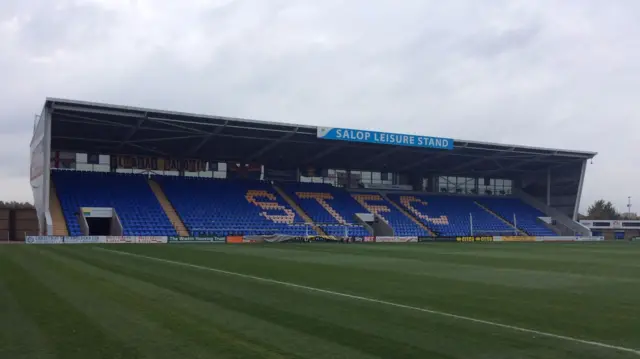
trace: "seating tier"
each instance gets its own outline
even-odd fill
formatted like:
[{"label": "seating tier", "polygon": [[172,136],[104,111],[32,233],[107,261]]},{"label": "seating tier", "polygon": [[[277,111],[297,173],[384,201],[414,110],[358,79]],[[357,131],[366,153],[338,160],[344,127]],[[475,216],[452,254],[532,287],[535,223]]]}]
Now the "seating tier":
[{"label": "seating tier", "polygon": [[138,174],[128,174],[97,172],[67,171],[52,171],[57,193],[68,228],[70,235],[82,235],[77,216],[81,207],[110,207],[114,208],[123,226],[125,235],[155,236],[165,236],[176,235],[175,230],[148,184],[146,176]]},{"label": "seating tier", "polygon": [[495,234],[513,234],[514,229],[495,216],[474,203],[475,198],[469,197],[426,195],[412,195],[390,194],[389,198],[402,206],[428,227],[441,236],[463,236],[472,235]]},{"label": "seating tier", "polygon": [[389,224],[394,231],[395,236],[429,236],[430,234],[399,210],[391,203],[379,194],[375,193],[353,193],[353,198],[367,208],[369,212],[377,214]]},{"label": "seating tier", "polygon": [[269,183],[258,181],[233,181],[205,178],[173,177],[159,176],[154,179],[160,183],[167,197],[174,207],[190,232],[194,235],[228,235],[232,234],[253,235],[278,234],[298,235],[313,234],[313,229],[306,225],[303,221]]},{"label": "seating tier", "polygon": [[[166,176],[155,176],[167,197],[192,235],[221,235],[239,234],[248,235],[273,234],[306,235],[315,232],[278,193],[270,183],[258,181],[234,181],[213,179]],[[150,187],[146,175],[71,171],[52,171],[57,193],[70,235],[82,235],[76,215],[82,207],[114,207],[124,227],[125,235],[177,235],[174,228]],[[538,219],[543,213],[516,198],[464,197],[456,196],[388,194],[388,198],[437,234],[443,236],[464,236],[472,234],[514,234],[514,228],[504,221],[512,223],[515,214],[517,227],[530,235],[551,236],[556,234]],[[318,225],[329,235],[343,236],[346,228],[350,236],[367,236],[371,234],[355,218],[356,213],[375,213],[390,225],[396,236],[429,236],[426,231],[381,195],[374,192],[351,192],[325,184],[290,183],[279,186]]]},{"label": "seating tier", "polygon": [[547,216],[537,209],[528,205],[518,198],[482,198],[477,201],[490,210],[503,218],[509,222],[516,225],[520,229],[533,236],[553,236],[557,235],[556,233],[544,225],[538,218]]},{"label": "seating tier", "polygon": [[279,185],[287,195],[296,202],[305,213],[329,235],[344,236],[346,231],[350,236],[369,236],[370,234],[365,228],[357,224],[355,217],[356,213],[368,213],[368,211],[352,198],[349,192],[339,188],[325,184],[301,183],[287,183]]},{"label": "seating tier", "polygon": [[[289,196],[291,196],[312,219],[315,223],[322,224],[327,233],[333,235],[344,235],[344,224],[352,226],[356,223],[355,217],[356,213],[374,213],[378,215],[389,224],[397,236],[425,236],[430,235],[422,228],[387,201],[379,193],[352,193],[340,188],[325,184],[301,183],[291,183],[282,186]],[[364,227],[349,228],[350,233],[363,236],[370,235]],[[329,226],[334,225],[339,227]]]}]

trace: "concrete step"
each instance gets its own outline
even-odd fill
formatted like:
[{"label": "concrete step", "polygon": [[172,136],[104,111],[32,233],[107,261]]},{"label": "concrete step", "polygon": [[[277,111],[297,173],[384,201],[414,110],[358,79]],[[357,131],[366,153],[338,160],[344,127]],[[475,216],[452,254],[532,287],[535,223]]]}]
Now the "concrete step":
[{"label": "concrete step", "polygon": [[58,236],[67,236],[69,235],[67,223],[66,223],[61,205],[58,197],[56,188],[54,184],[53,179],[50,180],[51,185],[50,190],[50,197],[49,210],[52,218],[53,226],[53,235]]},{"label": "concrete step", "polygon": [[524,236],[528,236],[528,234],[522,230],[518,228],[512,223],[506,219],[491,210],[487,207],[483,205],[476,201],[474,201],[475,204],[484,210],[500,220],[518,232],[518,234]]},{"label": "concrete step", "polygon": [[185,237],[190,235],[183,222],[161,188],[159,184],[151,179],[149,179],[148,182],[150,187],[154,193],[158,201],[169,219],[174,227],[179,236]]},{"label": "concrete step", "polygon": [[424,230],[432,236],[436,237],[438,235],[434,232],[421,221],[414,215],[411,213],[403,206],[397,203],[396,203],[386,196],[386,194],[382,193],[381,192],[382,197],[388,202],[390,203],[399,210],[403,214],[414,222]]},{"label": "concrete step", "polygon": [[275,184],[273,184],[273,187],[278,194],[283,198],[306,223],[311,224],[313,229],[315,230],[318,235],[324,236],[328,235],[319,227],[313,221],[302,209],[296,202],[287,195],[285,191]]}]

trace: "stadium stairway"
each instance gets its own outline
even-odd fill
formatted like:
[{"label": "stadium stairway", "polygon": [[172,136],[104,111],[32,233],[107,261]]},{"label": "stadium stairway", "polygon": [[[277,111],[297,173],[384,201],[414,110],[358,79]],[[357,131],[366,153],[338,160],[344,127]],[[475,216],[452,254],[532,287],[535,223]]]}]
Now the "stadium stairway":
[{"label": "stadium stairway", "polygon": [[389,199],[385,193],[380,193],[383,198],[388,202],[392,204],[395,208],[415,223],[424,230],[431,236],[436,236],[436,233],[416,218],[401,206],[393,201]]},{"label": "stadium stairway", "polygon": [[[537,236],[556,236],[559,234],[538,219],[545,216],[543,212],[525,203],[518,198],[508,197],[497,197],[495,198],[483,198],[476,201],[484,208],[505,221],[513,227],[517,227],[519,231],[526,235]],[[515,215],[515,221],[513,218]]]},{"label": "stadium stairway", "polygon": [[[570,236],[576,235],[591,236],[591,232],[588,228],[576,221],[565,213],[555,208],[549,206],[544,202],[520,190],[514,189],[514,193],[519,200],[525,204],[536,210],[544,216],[552,218],[556,223],[555,225],[551,225],[550,228],[559,235]],[[545,222],[545,226],[550,227]]]},{"label": "stadium stairway", "polygon": [[[422,222],[419,218],[424,218],[424,214],[420,213],[411,203],[420,200],[413,196],[402,195],[397,197],[396,199],[399,203],[390,199],[389,200],[392,204],[408,217],[414,221],[418,223],[423,227],[427,229],[432,236],[438,236],[438,234],[435,230],[430,228],[427,224]],[[445,219],[441,218],[436,218],[433,220],[440,221],[438,220],[446,221]],[[385,195],[388,199],[390,197]]]},{"label": "stadium stairway", "polygon": [[390,210],[389,207],[383,204],[378,203],[374,204],[368,202],[371,201],[383,202],[384,198],[377,193],[355,193],[351,195],[359,204],[369,212],[377,216],[388,225],[391,226],[388,219],[383,215],[391,211]]},{"label": "stadium stairway", "polygon": [[295,210],[276,192],[271,183],[253,180],[233,180],[197,177],[155,176],[154,180],[161,185],[164,193],[177,212],[190,233],[195,236],[212,235],[218,236],[235,235],[285,235],[302,236],[314,231]]},{"label": "stadium stairway", "polygon": [[50,201],[49,206],[52,219],[53,223],[53,235],[58,236],[68,236],[69,234],[68,228],[64,216],[62,209],[53,180],[51,178],[50,193]]},{"label": "stadium stairway", "polygon": [[518,228],[511,222],[507,220],[487,207],[476,201],[474,201],[474,203],[485,211],[494,216],[509,226],[513,228],[517,231],[517,233],[524,236],[528,236],[529,234],[522,230],[523,229]]},{"label": "stadium stairway", "polygon": [[279,183],[280,188],[287,194],[290,199],[294,200],[298,205],[311,219],[315,224],[321,227],[324,232],[331,236],[343,236],[346,232],[354,236],[368,236],[371,234],[370,230],[362,225],[356,218],[356,213],[366,213],[367,211],[351,197],[350,193],[343,189],[332,186],[328,184],[308,183],[289,183]]},{"label": "stadium stairway", "polygon": [[338,224],[345,225],[349,223],[344,217],[327,202],[327,200],[334,200],[333,194],[327,193],[304,192],[296,193],[300,199],[319,199],[318,203]]},{"label": "stadium stairway", "polygon": [[327,234],[319,226],[315,225],[311,218],[309,217],[295,201],[293,201],[291,197],[277,185],[274,182],[273,187],[278,194],[283,198],[306,223],[311,224],[313,229],[321,236],[326,236]]},{"label": "stadium stairway", "polygon": [[82,207],[106,207],[115,209],[124,230],[124,235],[143,236],[176,236],[176,231],[147,182],[147,178],[139,174],[83,171],[65,171],[57,170],[50,173],[55,182],[57,193],[70,235],[78,236],[83,233],[76,215]]},{"label": "stadium stairway", "polygon": [[379,217],[392,228],[395,235],[400,236],[428,236],[434,234],[426,226],[417,224],[411,216],[407,216],[404,212],[397,209],[389,199],[388,197],[384,196],[377,192],[359,192],[352,193],[352,197],[368,211],[375,214]]},{"label": "stadium stairway", "polygon": [[178,235],[182,237],[185,237],[190,235],[183,222],[170,202],[162,189],[159,184],[152,179],[148,179],[149,186],[155,195],[162,208],[170,221],[174,227]]},{"label": "stadium stairway", "polygon": [[496,233],[508,233],[513,236],[515,230],[499,218],[476,205],[473,198],[458,196],[447,196],[436,194],[416,194],[406,195],[395,193],[389,193],[388,198],[402,206],[408,211],[439,236],[467,236],[472,234],[479,235],[496,235]]}]

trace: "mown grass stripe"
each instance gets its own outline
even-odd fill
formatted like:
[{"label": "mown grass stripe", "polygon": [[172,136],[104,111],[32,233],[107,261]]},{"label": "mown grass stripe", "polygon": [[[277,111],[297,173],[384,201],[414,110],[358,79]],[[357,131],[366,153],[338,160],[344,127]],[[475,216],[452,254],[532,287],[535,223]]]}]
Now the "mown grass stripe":
[{"label": "mown grass stripe", "polygon": [[[109,254],[104,259],[91,258],[91,264],[113,271],[177,292],[220,306],[228,310],[240,312],[250,316],[291,330],[296,334],[288,337],[285,340],[301,340],[300,334],[311,336],[338,346],[373,357],[387,358],[392,356],[424,358],[458,358],[446,353],[446,347],[435,349],[417,345],[425,340],[407,341],[400,328],[397,333],[388,333],[380,323],[368,328],[336,318],[334,315],[322,314],[315,316],[305,311],[299,312],[279,302],[273,294],[273,289],[257,291],[254,284],[240,283],[242,287],[253,289],[248,293],[229,293],[221,287],[228,286],[236,287],[237,278],[227,276],[224,280],[230,283],[223,284],[218,281],[212,281],[209,274],[196,269],[193,274],[187,275],[161,263],[155,263],[160,269],[147,265],[143,265],[134,257],[125,258],[128,263],[115,265],[116,260]],[[321,310],[327,310],[330,314],[337,303],[326,306],[317,298],[308,299],[308,293],[302,292],[296,295],[302,299],[298,304],[303,303],[305,307],[320,305]],[[260,342],[274,340],[279,341],[286,338],[273,338],[270,333],[265,332],[262,338],[256,340]],[[264,300],[270,297],[277,302],[265,303]],[[325,348],[315,348],[322,353]],[[96,254],[104,255],[96,250]]]},{"label": "mown grass stripe", "polygon": [[[33,358],[39,358],[44,359],[53,358],[50,348],[43,334],[38,327],[25,312],[11,292],[7,289],[0,276],[0,358],[22,359]],[[4,273],[4,275],[12,275],[9,273]]]},{"label": "mown grass stripe", "polygon": [[[573,283],[565,281],[566,287],[558,287],[558,277],[565,277],[563,273],[551,272],[546,276],[534,278],[513,273],[505,274],[490,269],[502,269],[500,264],[470,273],[454,264],[448,264],[446,258],[438,258],[433,265],[425,262],[419,267],[413,261],[399,260],[392,265],[361,267],[361,263],[375,263],[376,258],[362,256],[358,258],[335,255],[341,259],[332,262],[326,254],[319,253],[317,257],[326,259],[330,264],[318,264],[312,255],[297,261],[290,261],[278,254],[274,259],[273,252],[281,252],[280,248],[289,248],[289,245],[259,245],[229,246],[235,250],[224,250],[220,245],[172,246],[124,246],[102,246],[102,247],[206,266],[320,288],[420,307],[427,306],[431,309],[502,323],[601,342],[628,348],[640,348],[638,337],[630,334],[640,331],[637,300],[640,295],[640,287],[612,281],[577,280]],[[341,247],[344,253],[358,252],[368,245],[324,245],[307,244],[309,248]],[[405,251],[413,251],[420,246],[401,245]],[[299,251],[292,249],[291,257],[296,257]],[[461,248],[466,246],[454,243],[450,247]],[[483,247],[471,245],[469,251]],[[604,276],[611,275],[604,269]]]},{"label": "mown grass stripe", "polygon": [[[34,265],[50,287],[85,313],[109,333],[123,341],[138,348],[145,358],[185,358],[200,357],[199,352],[218,358],[252,357],[245,352],[226,344],[226,338],[221,338],[208,328],[203,321],[189,320],[184,313],[177,312],[160,297],[150,298],[141,295],[128,286],[121,285],[119,281],[96,275],[89,263],[81,262],[60,254],[60,250],[49,247],[41,251],[43,255],[41,261]],[[43,271],[43,267],[55,270]],[[265,358],[255,354],[254,358]],[[202,332],[198,335],[193,333],[197,331]]]},{"label": "mown grass stripe", "polygon": [[[54,356],[61,359],[80,359],[93,358],[116,359],[120,358],[127,359],[141,358],[140,354],[135,348],[127,346],[106,333],[92,320],[41,282],[41,278],[32,274],[20,264],[16,263],[13,258],[7,260],[6,258],[0,262],[0,272],[10,274],[1,276],[5,287],[18,301],[21,308],[39,328],[47,339],[48,344]],[[28,260],[33,261],[39,261],[37,252],[23,253],[19,255],[29,255]]]},{"label": "mown grass stripe", "polygon": [[120,255],[142,258],[174,265],[193,268],[208,271],[269,283],[335,296],[384,305],[412,311],[416,311],[489,326],[541,336],[581,344],[624,352],[640,356],[640,350],[589,340],[547,332],[516,326],[465,316],[447,312],[418,307],[372,298],[318,288],[251,275],[209,267],[182,262],[149,256],[135,253],[124,252],[105,248],[96,247],[94,249]]}]

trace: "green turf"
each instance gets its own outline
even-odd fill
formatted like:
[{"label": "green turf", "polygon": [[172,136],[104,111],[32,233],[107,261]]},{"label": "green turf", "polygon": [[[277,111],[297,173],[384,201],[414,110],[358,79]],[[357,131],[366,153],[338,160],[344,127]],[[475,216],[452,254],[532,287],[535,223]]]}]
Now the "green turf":
[{"label": "green turf", "polygon": [[251,275],[331,291],[422,308],[623,347],[640,350],[640,246],[628,243],[557,244],[535,243],[432,243],[428,244],[172,245],[85,245],[51,246],[0,245],[0,358],[148,358],[152,359],[171,358],[484,358],[488,359],[513,358],[640,358],[640,355],[426,312],[218,272],[106,251],[100,248]]}]

